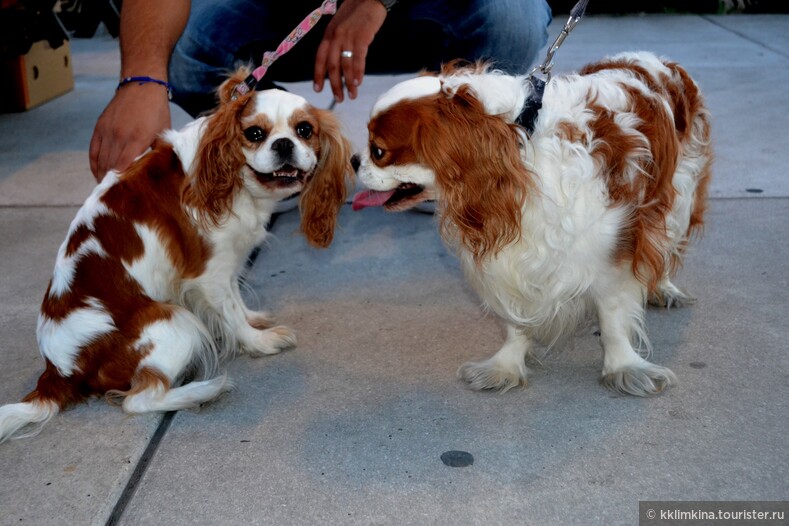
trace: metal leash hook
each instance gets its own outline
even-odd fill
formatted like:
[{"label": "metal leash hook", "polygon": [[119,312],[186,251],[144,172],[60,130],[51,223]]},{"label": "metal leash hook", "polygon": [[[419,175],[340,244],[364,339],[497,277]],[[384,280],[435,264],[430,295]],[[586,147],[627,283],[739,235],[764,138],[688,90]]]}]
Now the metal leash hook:
[{"label": "metal leash hook", "polygon": [[551,78],[551,72],[554,65],[553,60],[554,55],[566,38],[583,16],[589,0],[579,0],[572,9],[569,17],[562,30],[547,52],[545,59],[541,64],[533,68],[530,72],[528,77],[533,78],[538,71],[545,76],[545,83],[549,82]]},{"label": "metal leash hook", "polygon": [[[550,47],[542,64],[533,68],[528,75],[528,81],[531,85],[531,89],[519,116],[515,119],[515,123],[523,127],[529,136],[533,134],[538,114],[542,106],[543,95],[546,85],[551,79],[551,73],[553,66],[553,57],[568,35],[581,19],[583,15],[589,0],[579,0],[571,11],[570,16],[559,35]],[[543,75],[545,79],[536,77],[537,71]]]}]

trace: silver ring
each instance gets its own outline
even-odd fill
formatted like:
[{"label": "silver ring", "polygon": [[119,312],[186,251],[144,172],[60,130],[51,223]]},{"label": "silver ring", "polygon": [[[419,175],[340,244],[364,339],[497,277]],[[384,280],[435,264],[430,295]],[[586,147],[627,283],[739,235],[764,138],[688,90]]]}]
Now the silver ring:
[{"label": "silver ring", "polygon": [[341,57],[344,58],[352,58],[353,56],[353,52],[349,50],[345,50],[341,51]]}]

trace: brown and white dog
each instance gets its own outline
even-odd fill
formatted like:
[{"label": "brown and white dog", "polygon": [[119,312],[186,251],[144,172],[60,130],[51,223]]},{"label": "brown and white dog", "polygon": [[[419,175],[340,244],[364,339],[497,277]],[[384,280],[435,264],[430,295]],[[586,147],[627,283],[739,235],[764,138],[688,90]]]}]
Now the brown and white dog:
[{"label": "brown and white dog", "polygon": [[644,396],[657,393],[677,380],[671,370],[650,363],[643,357],[650,349],[644,324],[645,300],[671,307],[693,300],[669,280],[681,262],[688,240],[702,225],[712,160],[709,119],[698,88],[683,67],[645,52],[617,55],[548,83],[532,135],[515,123],[533,89],[525,76],[510,76],[479,66],[445,68],[440,76],[422,76],[396,85],[375,103],[369,125],[369,149],[357,158],[359,179],[371,190],[356,194],[354,208],[382,204],[389,210],[404,210],[428,198],[436,198],[442,237],[458,254],[467,277],[487,306],[507,323],[507,339],[503,347],[489,360],[462,365],[457,374],[474,389],[507,389],[526,381],[525,357],[536,339],[549,345],[593,314],[597,314],[604,353],[602,384],[615,391]]},{"label": "brown and white dog", "polygon": [[[332,240],[336,217],[346,197],[346,178],[352,176],[349,145],[332,113],[311,107],[304,98],[279,90],[253,92],[232,101],[230,95],[247,73],[242,70],[220,87],[220,107],[211,116],[200,118],[178,131],[168,131],[124,173],[109,172],[79,210],[58,253],[54,273],[40,309],[37,337],[47,368],[23,402],[0,407],[0,440],[31,435],[62,408],[96,394],[123,397],[122,408],[131,413],[178,410],[212,400],[228,388],[227,377],[219,372],[219,363],[239,351],[255,356],[274,354],[296,343],[292,329],[273,325],[268,313],[249,311],[242,300],[238,280],[248,255],[266,236],[265,228],[277,202],[300,191],[301,229],[311,245],[325,248]],[[202,378],[177,386],[190,370]]]}]

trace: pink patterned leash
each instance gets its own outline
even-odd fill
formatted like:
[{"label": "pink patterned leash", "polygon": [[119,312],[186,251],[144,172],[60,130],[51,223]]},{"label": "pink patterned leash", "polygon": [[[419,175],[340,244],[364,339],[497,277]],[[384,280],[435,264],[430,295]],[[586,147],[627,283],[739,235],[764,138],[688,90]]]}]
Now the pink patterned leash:
[{"label": "pink patterned leash", "polygon": [[251,91],[265,74],[273,62],[293,48],[318,22],[323,15],[332,15],[336,13],[336,6],[337,0],[324,0],[320,7],[311,12],[279,45],[275,51],[266,51],[263,56],[262,64],[257,68],[240,84],[236,88],[232,98],[235,100],[239,95],[243,95]]}]

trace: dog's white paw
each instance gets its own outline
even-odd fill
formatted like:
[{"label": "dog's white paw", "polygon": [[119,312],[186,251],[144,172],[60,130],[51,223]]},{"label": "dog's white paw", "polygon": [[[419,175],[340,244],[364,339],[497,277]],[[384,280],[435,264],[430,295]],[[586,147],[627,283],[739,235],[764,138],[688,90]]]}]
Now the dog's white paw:
[{"label": "dog's white paw", "polygon": [[295,346],[297,342],[295,331],[285,326],[276,326],[263,330],[259,331],[256,339],[253,345],[247,346],[247,351],[249,355],[255,357],[276,354],[284,350]]},{"label": "dog's white paw", "polygon": [[467,362],[458,369],[458,377],[467,383],[472,390],[497,390],[504,392],[520,385],[526,385],[528,369],[525,364],[509,364],[490,358],[490,359],[478,362]]},{"label": "dog's white paw", "polygon": [[619,393],[637,396],[651,396],[659,393],[678,382],[676,375],[670,369],[646,362],[642,365],[628,367],[603,375],[599,382],[609,390]]},{"label": "dog's white paw", "polygon": [[270,328],[275,324],[275,320],[272,314],[267,311],[248,311],[246,314],[246,319],[250,326],[257,329],[266,329]]}]

